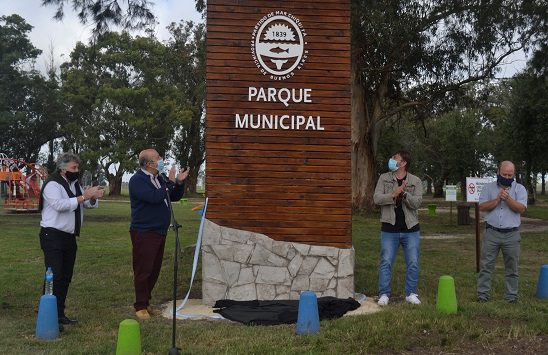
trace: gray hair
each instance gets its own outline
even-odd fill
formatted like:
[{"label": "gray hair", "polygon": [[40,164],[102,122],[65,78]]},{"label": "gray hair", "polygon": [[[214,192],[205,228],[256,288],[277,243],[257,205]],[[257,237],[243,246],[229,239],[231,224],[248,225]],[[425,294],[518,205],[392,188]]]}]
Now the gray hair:
[{"label": "gray hair", "polygon": [[139,163],[140,167],[145,167],[148,162],[150,161],[148,156],[144,155],[140,157],[139,158]]},{"label": "gray hair", "polygon": [[59,171],[65,169],[68,163],[72,162],[76,162],[79,166],[81,164],[81,160],[76,154],[70,153],[61,153],[57,158],[56,163],[56,167],[57,171]]}]

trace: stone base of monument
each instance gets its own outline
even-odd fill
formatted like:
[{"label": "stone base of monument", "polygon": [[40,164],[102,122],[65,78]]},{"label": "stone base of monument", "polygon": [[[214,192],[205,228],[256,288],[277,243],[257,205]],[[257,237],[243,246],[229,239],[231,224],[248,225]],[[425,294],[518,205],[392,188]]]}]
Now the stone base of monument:
[{"label": "stone base of monument", "polygon": [[[176,318],[180,320],[204,320],[233,322],[212,311],[215,309],[203,303],[201,299],[189,299],[184,308],[177,312]],[[364,300],[360,297],[355,300],[360,302],[362,306],[355,310],[347,312],[344,316],[352,316],[376,313],[377,312],[383,309],[379,306],[378,306],[374,299],[369,297]],[[168,319],[172,319],[172,303],[171,301],[161,305],[162,313],[161,311],[162,316]],[[183,300],[177,300],[176,304],[180,305]]]},{"label": "stone base of monument", "polygon": [[334,247],[315,246],[299,243],[279,241],[274,240],[265,235],[220,226],[206,219],[204,223],[202,247],[202,300],[205,305],[212,305],[219,299],[244,300],[298,300],[301,292],[307,290],[314,291],[318,297],[327,296],[346,298],[354,296],[354,248],[343,249]]}]

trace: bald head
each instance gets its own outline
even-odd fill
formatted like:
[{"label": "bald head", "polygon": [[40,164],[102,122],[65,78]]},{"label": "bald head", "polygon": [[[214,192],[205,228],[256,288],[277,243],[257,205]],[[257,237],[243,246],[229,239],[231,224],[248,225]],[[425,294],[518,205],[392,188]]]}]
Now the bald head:
[{"label": "bald head", "polygon": [[506,178],[513,178],[515,173],[515,165],[510,161],[502,161],[499,166],[499,175],[500,175]]},{"label": "bald head", "polygon": [[159,159],[159,153],[154,149],[145,149],[139,153],[139,165],[143,168],[145,167],[148,162],[155,161]]}]

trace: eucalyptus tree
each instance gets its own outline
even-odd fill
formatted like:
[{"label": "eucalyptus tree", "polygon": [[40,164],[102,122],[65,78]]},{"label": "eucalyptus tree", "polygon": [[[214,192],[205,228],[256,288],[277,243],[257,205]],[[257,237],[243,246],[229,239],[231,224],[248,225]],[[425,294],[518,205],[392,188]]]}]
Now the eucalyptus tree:
[{"label": "eucalyptus tree", "polygon": [[477,0],[465,1],[443,0],[430,1],[418,0],[355,0],[352,4],[352,137],[353,201],[355,206],[368,209],[372,207],[372,196],[376,182],[375,159],[379,140],[386,124],[398,114],[404,111],[411,113],[412,117],[418,120],[435,117],[444,111],[454,109],[451,100],[468,83],[493,77],[502,61],[516,51],[529,48],[546,37],[545,2],[520,0]]},{"label": "eucalyptus tree", "polygon": [[64,15],[65,4],[74,10],[83,24],[87,24],[90,22],[94,25],[93,32],[96,37],[113,30],[113,27],[129,31],[149,28],[155,21],[155,17],[151,10],[153,2],[146,0],[43,0],[42,1],[43,6],[52,6],[57,9],[53,17],[57,20],[62,20]]}]

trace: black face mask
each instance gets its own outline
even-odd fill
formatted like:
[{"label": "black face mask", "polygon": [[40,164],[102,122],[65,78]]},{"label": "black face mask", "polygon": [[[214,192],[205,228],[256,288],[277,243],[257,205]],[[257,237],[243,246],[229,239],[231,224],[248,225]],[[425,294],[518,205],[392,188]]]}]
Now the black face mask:
[{"label": "black face mask", "polygon": [[72,182],[78,180],[80,176],[80,173],[78,172],[74,172],[66,171],[65,175],[68,181]]},{"label": "black face mask", "polygon": [[497,175],[497,182],[502,186],[509,187],[511,186],[513,181],[514,181],[514,178],[506,178],[500,175]]}]

